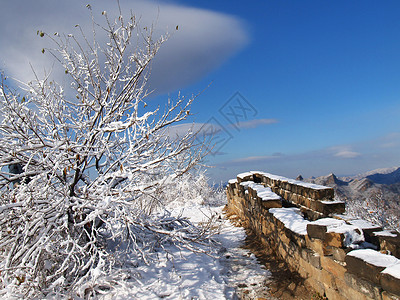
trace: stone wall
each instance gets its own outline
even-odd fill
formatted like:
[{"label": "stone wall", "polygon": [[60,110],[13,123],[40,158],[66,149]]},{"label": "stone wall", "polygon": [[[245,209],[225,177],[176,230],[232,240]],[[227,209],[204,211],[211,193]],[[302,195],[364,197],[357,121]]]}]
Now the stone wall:
[{"label": "stone wall", "polygon": [[236,180],[230,180],[227,189],[228,204],[227,213],[238,216],[244,225],[255,233],[266,248],[273,250],[277,256],[285,260],[292,270],[299,273],[312,288],[329,299],[400,299],[400,285],[399,234],[383,231],[379,227],[362,220],[352,220],[343,215],[345,209],[344,203],[334,201],[334,191],[330,188],[306,183],[262,172],[240,173]]}]

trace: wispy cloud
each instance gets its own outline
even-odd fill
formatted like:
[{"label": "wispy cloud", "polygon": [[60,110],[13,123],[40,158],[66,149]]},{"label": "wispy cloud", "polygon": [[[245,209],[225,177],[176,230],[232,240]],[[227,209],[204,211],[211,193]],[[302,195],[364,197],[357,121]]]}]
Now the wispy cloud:
[{"label": "wispy cloud", "polygon": [[188,133],[195,134],[199,137],[210,136],[210,138],[217,135],[221,133],[223,129],[220,125],[216,124],[202,123],[198,123],[192,122],[194,123],[185,123],[169,126],[165,130],[165,134],[171,137],[182,137]]},{"label": "wispy cloud", "polygon": [[379,143],[380,147],[383,148],[394,148],[400,146],[400,132],[392,132],[383,137]]},{"label": "wispy cloud", "polygon": [[350,147],[352,146],[335,146],[337,147],[332,147],[327,150],[332,153],[334,157],[342,158],[345,159],[349,159],[356,158],[361,156],[361,153],[355,151]]},{"label": "wispy cloud", "polygon": [[233,126],[233,124],[230,126],[237,128],[242,128],[246,129],[259,127],[260,126],[273,124],[278,122],[278,120],[276,119],[253,119],[255,120],[251,120],[242,122],[235,123]]},{"label": "wispy cloud", "polygon": [[347,150],[342,150],[344,151],[340,151],[334,154],[335,157],[344,158],[346,159],[351,158],[355,158],[361,156],[361,153],[356,152]]}]

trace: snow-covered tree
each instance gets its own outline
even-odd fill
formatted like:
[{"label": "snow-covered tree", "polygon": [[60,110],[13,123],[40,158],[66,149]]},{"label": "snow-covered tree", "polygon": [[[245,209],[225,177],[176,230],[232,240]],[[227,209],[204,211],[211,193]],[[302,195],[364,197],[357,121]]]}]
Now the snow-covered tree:
[{"label": "snow-covered tree", "polygon": [[366,199],[360,198],[349,199],[345,199],[346,203],[346,212],[351,216],[361,218],[383,227],[384,228],[390,230],[395,230],[400,231],[399,211],[394,199],[390,199],[390,195],[383,190],[379,188],[375,188],[370,190]]},{"label": "snow-covered tree", "polygon": [[[140,26],[134,15],[124,19],[121,13],[114,21],[103,12],[105,27],[93,22],[93,33],[87,34],[77,25],[78,34],[61,35],[38,32],[38,36],[50,38],[54,43],[54,49],[43,50],[57,59],[71,86],[62,86],[48,76],[26,84],[23,91],[9,87],[7,78],[3,74],[0,90],[0,269],[0,294],[13,293],[18,296],[31,297],[52,291],[63,294],[76,290],[82,298],[102,289],[89,284],[102,276],[115,276],[126,260],[147,260],[150,253],[168,241],[196,251],[196,243],[208,242],[208,232],[193,226],[186,220],[173,217],[156,209],[162,204],[161,191],[199,163],[209,146],[197,141],[193,132],[174,138],[168,134],[168,127],[189,117],[190,106],[195,97],[179,97],[174,101],[168,99],[164,106],[149,111],[146,102],[149,92],[146,88],[152,61],[160,47],[167,39],[167,35],[154,39],[153,28]],[[106,44],[100,44],[97,37],[103,33],[107,35]],[[17,172],[10,170],[8,166],[16,166]]]}]

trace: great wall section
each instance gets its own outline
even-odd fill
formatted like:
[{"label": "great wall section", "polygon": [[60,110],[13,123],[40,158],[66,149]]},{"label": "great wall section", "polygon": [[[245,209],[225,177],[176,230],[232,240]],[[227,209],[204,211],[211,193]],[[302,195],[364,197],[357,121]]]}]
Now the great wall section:
[{"label": "great wall section", "polygon": [[227,187],[228,203],[226,209],[228,214],[237,216],[243,225],[255,234],[263,246],[273,251],[276,256],[284,260],[292,271],[296,272],[320,295],[329,299],[376,299],[389,300],[400,299],[400,234],[386,231],[375,225],[359,219],[350,219],[345,214],[345,203],[334,200],[334,192],[332,188],[311,184],[257,171],[239,174],[236,179],[230,180]]}]

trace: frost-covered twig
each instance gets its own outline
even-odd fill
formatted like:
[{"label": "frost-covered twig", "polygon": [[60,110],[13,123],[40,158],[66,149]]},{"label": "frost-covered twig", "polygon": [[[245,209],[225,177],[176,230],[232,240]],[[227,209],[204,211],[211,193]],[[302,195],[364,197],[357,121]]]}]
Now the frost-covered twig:
[{"label": "frost-covered twig", "polygon": [[[50,36],[41,32],[37,34],[53,39],[56,49],[47,49],[59,63],[71,83],[71,88],[59,85],[48,76],[26,84],[24,96],[9,88],[3,74],[0,89],[0,213],[0,284],[2,289],[19,296],[31,297],[57,290],[61,296],[105,274],[114,274],[123,257],[131,255],[146,262],[150,259],[151,253],[169,243],[195,251],[204,251],[195,244],[212,245],[209,228],[200,229],[184,219],[153,213],[162,205],[163,191],[200,162],[207,153],[208,145],[197,140],[193,132],[177,138],[168,135],[168,126],[187,119],[194,97],[187,98],[179,96],[175,101],[168,100],[164,110],[157,109],[147,110],[145,101],[149,93],[146,88],[151,62],[168,36],[155,39],[152,31],[143,31],[133,14],[127,19],[120,15],[113,21],[104,13],[107,25],[103,27],[94,22],[93,41],[77,25],[78,35],[62,35]],[[17,165],[22,169],[18,174],[6,171],[9,165]],[[102,33],[107,36],[106,45],[99,44],[97,38]]]}]

